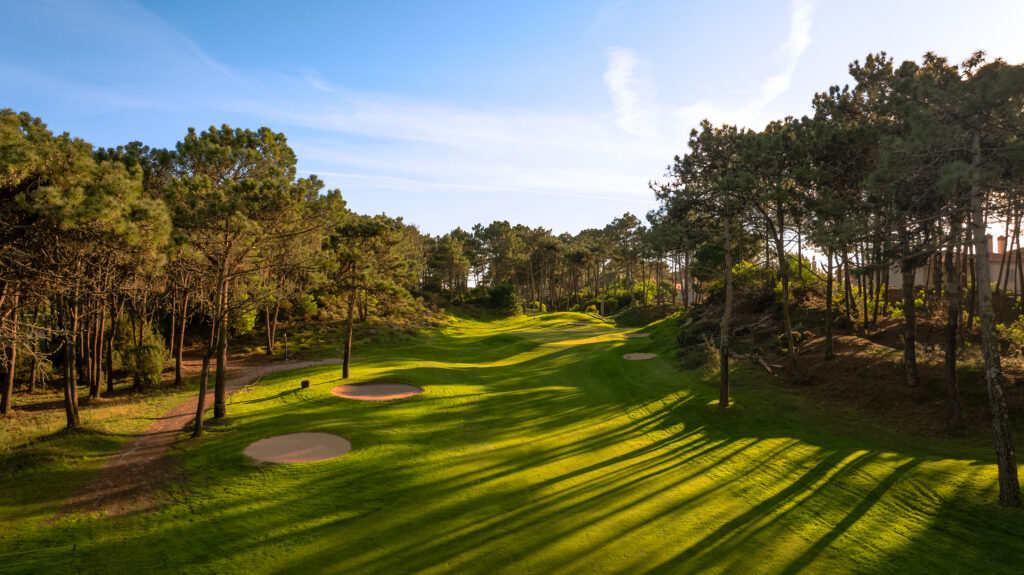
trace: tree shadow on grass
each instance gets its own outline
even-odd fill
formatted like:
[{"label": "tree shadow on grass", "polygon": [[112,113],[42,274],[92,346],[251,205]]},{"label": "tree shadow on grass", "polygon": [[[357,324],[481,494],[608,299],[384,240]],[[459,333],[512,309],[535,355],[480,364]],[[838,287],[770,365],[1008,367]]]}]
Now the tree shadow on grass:
[{"label": "tree shadow on grass", "polygon": [[[873,535],[910,531],[935,533],[984,507],[976,503],[953,508],[936,494],[922,497],[921,486],[937,480],[932,470],[939,458],[917,454],[893,458],[877,446],[800,424],[751,403],[723,413],[712,404],[714,390],[678,373],[666,373],[664,361],[626,366],[616,342],[592,341],[574,346],[545,346],[548,341],[490,341],[502,349],[480,362],[475,345],[450,339],[450,353],[461,363],[446,367],[399,367],[374,372],[374,378],[412,383],[428,389],[426,394],[384,406],[344,402],[325,393],[295,394],[274,381],[236,409],[236,425],[178,455],[190,480],[179,486],[182,505],[172,507],[141,530],[129,519],[65,526],[67,536],[112,533],[47,567],[178,571],[203,563],[210,570],[287,573],[329,572],[402,573],[429,570],[460,573],[592,571],[597,572],[692,572],[715,569],[787,572],[835,570],[844,566],[837,558],[836,544],[864,547],[866,557],[845,566],[860,571],[886,555],[872,547],[862,524],[878,512],[892,519]],[[353,441],[354,451],[340,460],[295,466],[251,467],[240,453],[246,444],[267,435],[309,430],[335,431]],[[996,525],[979,524],[970,544],[983,549],[1007,525],[1005,518]],[[934,525],[904,524],[906,515],[927,517]],[[481,391],[445,394],[443,386],[454,384]],[[436,360],[436,354],[420,348],[409,356]],[[929,552],[927,539],[919,536],[919,552]]]}]

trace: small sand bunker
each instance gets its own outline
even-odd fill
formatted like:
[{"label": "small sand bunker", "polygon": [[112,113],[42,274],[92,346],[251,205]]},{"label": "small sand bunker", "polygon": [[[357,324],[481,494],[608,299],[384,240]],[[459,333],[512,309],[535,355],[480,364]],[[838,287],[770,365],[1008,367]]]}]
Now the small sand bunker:
[{"label": "small sand bunker", "polygon": [[628,360],[642,360],[651,359],[657,357],[657,354],[653,353],[633,352],[635,353],[628,353],[623,355],[624,358]]},{"label": "small sand bunker", "polygon": [[261,462],[290,463],[318,461],[336,458],[348,453],[351,449],[351,443],[345,438],[327,432],[299,432],[267,438],[254,442],[245,449],[244,454]]},{"label": "small sand bunker", "polygon": [[335,387],[330,391],[334,395],[345,398],[366,401],[387,401],[409,397],[422,393],[423,389],[417,386],[399,383],[365,383],[367,384],[343,385]]},{"label": "small sand bunker", "polygon": [[623,334],[623,337],[628,338],[645,338],[650,336],[650,334],[648,333],[631,333],[627,334]]}]

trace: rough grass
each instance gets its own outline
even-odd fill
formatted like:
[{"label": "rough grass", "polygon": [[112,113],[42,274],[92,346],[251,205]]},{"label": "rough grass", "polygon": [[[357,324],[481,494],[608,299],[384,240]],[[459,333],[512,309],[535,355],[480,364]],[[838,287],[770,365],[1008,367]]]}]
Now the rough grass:
[{"label": "rough grass", "polygon": [[[991,450],[986,446],[949,446],[937,440],[902,437],[861,416],[828,414],[793,391],[779,390],[757,372],[736,367],[733,407],[723,413],[716,406],[717,391],[703,372],[679,372],[673,367],[674,335],[668,321],[651,326],[652,338],[629,340],[609,324],[567,325],[587,318],[580,314],[550,314],[492,322],[458,320],[429,337],[363,351],[352,381],[397,381],[425,387],[425,394],[391,403],[347,402],[328,393],[340,370],[326,367],[272,375],[232,400],[229,417],[200,440],[182,440],[175,456],[184,473],[182,483],[170,487],[175,502],[157,514],[130,517],[68,516],[53,525],[18,530],[0,541],[0,554],[77,544],[76,549],[0,557],[5,573],[411,573],[718,573],[722,572],[1019,573],[1024,547],[1024,511],[998,508]],[[297,431],[329,431],[350,439],[354,450],[339,461],[254,467],[241,454],[246,445],[260,438]],[[628,351],[658,351],[659,359],[631,363],[620,358]],[[38,476],[37,481],[56,483],[61,477]],[[310,389],[299,390],[300,379],[312,380]],[[18,507],[7,498],[4,514]]]},{"label": "rough grass", "polygon": [[[111,396],[93,400],[82,400],[80,410],[81,428],[67,431],[61,391],[44,390],[32,395],[15,395],[15,410],[12,416],[0,418],[0,499],[0,555],[11,541],[25,533],[32,534],[37,525],[55,515],[63,502],[94,477],[107,459],[132,437],[146,429],[159,416],[196,393],[195,382],[186,379],[186,384],[178,388],[167,386],[138,394],[132,393],[127,386],[118,388]],[[0,566],[6,562],[0,556]]]}]

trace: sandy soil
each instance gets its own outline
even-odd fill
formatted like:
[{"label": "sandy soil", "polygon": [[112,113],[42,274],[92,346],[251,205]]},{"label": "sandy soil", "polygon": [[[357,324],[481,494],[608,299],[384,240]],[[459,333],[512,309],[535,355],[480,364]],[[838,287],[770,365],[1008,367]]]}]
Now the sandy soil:
[{"label": "sandy soil", "polygon": [[245,455],[262,462],[281,463],[292,463],[318,461],[336,458],[348,453],[351,449],[351,443],[345,438],[327,432],[297,432],[263,439],[255,442],[247,447],[244,451]]},{"label": "sandy soil", "polygon": [[628,360],[642,360],[651,359],[657,357],[658,354],[652,353],[633,352],[635,353],[628,353],[623,355],[624,358]]},{"label": "sandy soil", "polygon": [[[122,449],[108,460],[98,477],[65,503],[61,510],[51,521],[69,513],[80,511],[93,512],[105,511],[111,515],[120,515],[151,510],[157,506],[155,495],[160,487],[171,475],[174,469],[167,455],[168,450],[182,430],[193,421],[199,398],[193,397],[156,419],[145,432],[126,443]],[[280,371],[315,366],[342,363],[338,358],[318,361],[282,362],[256,364],[236,364],[229,370],[226,388],[228,394],[235,392],[265,375]],[[187,371],[194,373],[200,369],[202,362],[191,360],[184,363]],[[210,389],[206,396],[206,406],[213,406],[214,399],[211,377]]]},{"label": "sandy soil", "polygon": [[387,401],[404,398],[423,393],[423,389],[417,386],[398,383],[365,383],[367,384],[343,385],[335,387],[331,390],[332,394],[343,398],[367,401]]}]

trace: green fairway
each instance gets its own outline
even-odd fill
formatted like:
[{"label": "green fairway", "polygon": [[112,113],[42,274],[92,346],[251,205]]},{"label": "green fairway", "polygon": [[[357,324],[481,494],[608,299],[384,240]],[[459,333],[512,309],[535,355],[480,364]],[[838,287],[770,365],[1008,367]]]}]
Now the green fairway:
[{"label": "green fairway", "polygon": [[[182,440],[173,454],[182,473],[161,512],[123,517],[70,515],[48,526],[2,518],[11,527],[0,541],[0,555],[77,544],[77,548],[0,556],[0,571],[7,573],[648,573],[947,573],[1020,573],[1024,560],[1024,513],[998,506],[992,449],[897,437],[886,432],[883,423],[837,418],[738,364],[733,407],[723,413],[716,406],[717,390],[701,371],[681,372],[674,368],[673,319],[645,328],[653,337],[628,339],[611,324],[570,325],[591,318],[564,312],[489,322],[462,320],[407,344],[359,349],[351,381],[405,382],[425,388],[422,395],[387,403],[350,401],[331,395],[341,367],[329,366],[271,375],[230,400],[228,421],[211,425],[202,440]],[[339,460],[255,467],[242,453],[247,445],[262,438],[299,431],[327,431],[351,440],[352,451]],[[626,352],[657,352],[655,360],[626,361]],[[310,389],[298,389],[301,379],[311,379]]]}]

